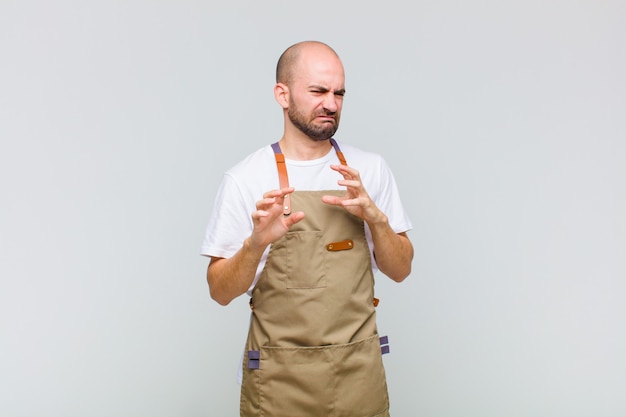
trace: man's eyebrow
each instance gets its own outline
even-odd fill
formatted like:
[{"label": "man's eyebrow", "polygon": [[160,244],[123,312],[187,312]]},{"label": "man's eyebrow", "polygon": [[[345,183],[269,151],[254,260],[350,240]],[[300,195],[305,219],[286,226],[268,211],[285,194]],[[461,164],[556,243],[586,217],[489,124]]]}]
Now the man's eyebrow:
[{"label": "man's eyebrow", "polygon": [[321,85],[312,84],[314,85],[310,85],[309,88],[312,89],[324,91],[329,91],[329,88]]},{"label": "man's eyebrow", "polygon": [[[315,85],[315,84],[309,86],[309,89],[313,89],[321,91],[326,92],[330,91],[330,88],[320,85]],[[339,94],[341,95],[345,94],[346,91],[345,88],[344,88],[333,91],[335,94]]]}]

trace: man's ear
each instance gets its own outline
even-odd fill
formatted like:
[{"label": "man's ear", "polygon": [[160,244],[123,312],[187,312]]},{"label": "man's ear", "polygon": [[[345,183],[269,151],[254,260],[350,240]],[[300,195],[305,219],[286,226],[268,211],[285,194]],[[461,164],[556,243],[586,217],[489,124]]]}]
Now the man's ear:
[{"label": "man's ear", "polygon": [[289,105],[289,89],[287,85],[283,83],[277,83],[274,88],[274,94],[276,100],[283,109],[287,109]]}]

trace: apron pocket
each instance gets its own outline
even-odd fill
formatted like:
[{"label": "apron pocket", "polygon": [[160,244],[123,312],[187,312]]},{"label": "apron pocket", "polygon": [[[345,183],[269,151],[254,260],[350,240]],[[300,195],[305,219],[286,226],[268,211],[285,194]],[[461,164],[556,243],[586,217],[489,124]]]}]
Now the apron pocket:
[{"label": "apron pocket", "polygon": [[326,277],[326,254],[325,245],[322,240],[322,232],[318,231],[299,231],[295,232],[288,232],[283,239],[273,246],[272,262],[285,262],[285,273],[284,278],[287,289],[305,289],[324,288],[327,286]]},{"label": "apron pocket", "polygon": [[351,344],[335,346],[334,360],[336,365],[335,370],[337,375],[335,417],[367,416],[376,416],[381,415],[388,410],[389,404],[385,372],[383,367],[379,336],[374,336]]},{"label": "apron pocket", "polygon": [[261,348],[260,369],[244,371],[252,384],[247,386],[247,390],[252,390],[258,405],[259,416],[272,417],[362,417],[384,415],[389,406],[386,382],[380,347],[379,336],[375,336],[349,344],[315,347],[290,348],[268,347]]},{"label": "apron pocket", "polygon": [[330,352],[324,348],[261,348],[261,366],[258,372],[259,407],[261,416],[274,417],[326,417],[334,415],[332,411],[334,393],[333,386],[333,369]]}]

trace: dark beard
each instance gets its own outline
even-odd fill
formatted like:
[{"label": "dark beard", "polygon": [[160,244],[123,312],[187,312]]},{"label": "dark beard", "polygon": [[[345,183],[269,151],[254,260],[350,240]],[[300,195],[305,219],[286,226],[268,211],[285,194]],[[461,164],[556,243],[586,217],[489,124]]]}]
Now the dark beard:
[{"label": "dark beard", "polygon": [[335,114],[326,114],[335,118],[335,122],[332,124],[325,123],[320,126],[314,124],[305,119],[304,115],[298,112],[296,106],[292,105],[288,108],[288,116],[291,122],[301,131],[310,138],[316,141],[322,141],[330,139],[338,129],[338,121]]}]

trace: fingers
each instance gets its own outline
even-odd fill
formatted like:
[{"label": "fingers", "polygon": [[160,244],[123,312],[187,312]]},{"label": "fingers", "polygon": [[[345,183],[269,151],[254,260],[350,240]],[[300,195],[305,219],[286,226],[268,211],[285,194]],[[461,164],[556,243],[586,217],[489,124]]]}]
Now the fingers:
[{"label": "fingers", "polygon": [[328,195],[322,196],[322,201],[327,204],[344,207],[343,208],[352,214],[367,221],[378,216],[378,210],[365,189],[361,180],[359,171],[346,165],[331,165],[331,169],[341,174],[343,179],[337,181],[338,185],[346,187],[346,194],[342,197]]},{"label": "fingers", "polygon": [[256,202],[256,210],[270,210],[273,205],[283,205],[284,197],[294,191],[294,187],[289,187],[278,190],[272,190],[267,192],[263,194],[263,199]]},{"label": "fingers", "polygon": [[257,209],[256,211],[252,212],[251,217],[252,215],[252,219],[256,221],[261,219],[262,218],[267,217],[271,214],[267,211],[263,210],[259,210]]},{"label": "fingers", "polygon": [[335,196],[329,195],[322,196],[322,201],[327,204],[347,207],[348,206],[367,206],[365,199],[359,197],[357,198],[343,198]]},{"label": "fingers", "polygon": [[360,182],[360,175],[359,171],[349,166],[345,165],[331,165],[331,169],[332,169],[338,172],[347,180],[359,180]]},{"label": "fingers", "polygon": [[343,199],[339,197],[330,195],[323,195],[322,198],[322,202],[332,205],[342,205],[342,203]]},{"label": "fingers", "polygon": [[356,180],[339,180],[337,183],[342,186],[355,189],[355,188],[359,188],[363,185],[362,184],[360,181]]},{"label": "fingers", "polygon": [[303,219],[305,216],[304,212],[300,211],[296,212],[294,212],[289,215],[284,217],[285,225],[289,228]]},{"label": "fingers", "polygon": [[331,169],[335,170],[343,176],[343,180],[339,180],[338,183],[339,185],[347,187],[350,189],[358,189],[362,187],[362,184],[359,171],[355,169],[345,165],[331,165]]},{"label": "fingers", "polygon": [[263,199],[256,202],[256,209],[251,215],[253,223],[253,230],[251,236],[251,240],[257,247],[263,247],[279,239],[286,234],[293,225],[304,218],[304,212],[295,212],[288,216],[284,216],[284,200],[286,196],[294,191],[294,187],[288,187],[282,189],[269,191],[263,194]]},{"label": "fingers", "polygon": [[276,198],[283,197],[288,194],[293,193],[294,189],[294,187],[286,187],[286,188],[268,191],[269,192],[264,193],[263,198]]},{"label": "fingers", "polygon": [[[272,190],[263,194],[263,199],[256,202],[256,210],[252,214],[252,218],[255,224],[260,226],[263,224],[265,225],[273,223],[275,220],[283,217],[284,207],[284,200],[286,195],[293,193],[295,189],[292,187],[287,187],[279,190]],[[289,226],[301,220],[303,213],[302,215],[292,216],[294,219],[289,221],[284,224],[290,223]]]}]

